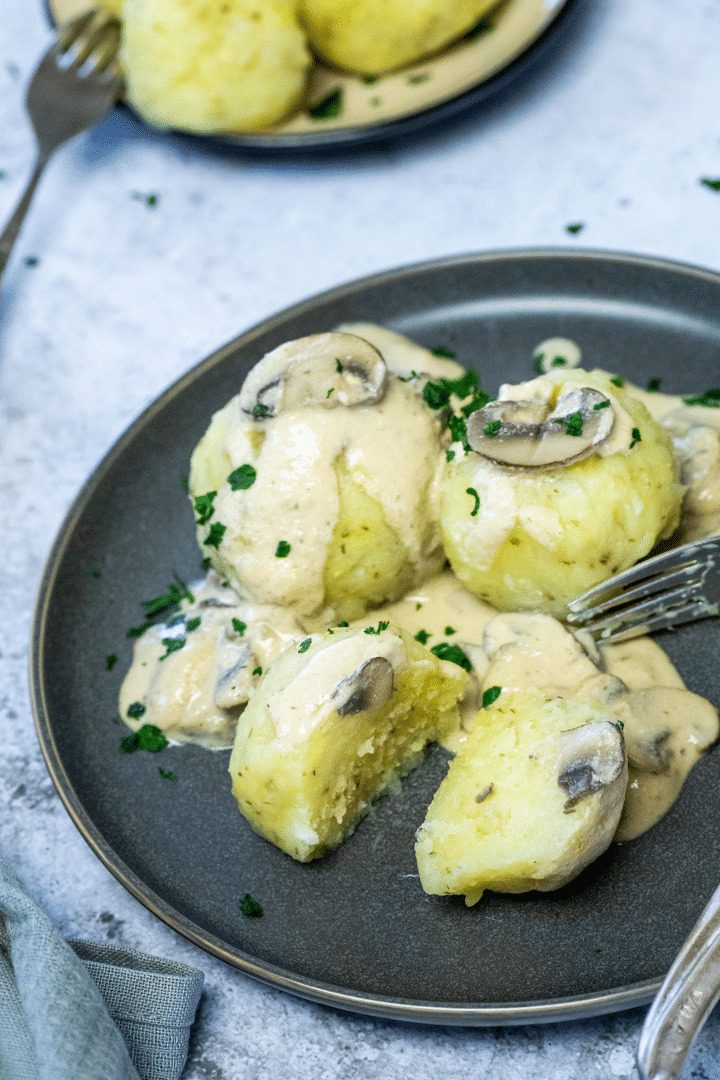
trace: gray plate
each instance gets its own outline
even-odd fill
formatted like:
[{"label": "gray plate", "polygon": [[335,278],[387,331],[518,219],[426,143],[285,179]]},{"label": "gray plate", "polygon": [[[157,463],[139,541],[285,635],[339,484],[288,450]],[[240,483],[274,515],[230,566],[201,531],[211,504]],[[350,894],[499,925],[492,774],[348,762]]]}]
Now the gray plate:
[{"label": "gray plate", "polygon": [[[124,631],[142,620],[140,601],[160,592],[175,571],[188,580],[198,576],[199,557],[182,476],[211,414],[236,392],[251,363],[280,342],[355,319],[381,322],[431,347],[442,343],[480,372],[486,390],[531,376],[531,351],[540,340],[557,334],[574,338],[582,345],[585,367],[603,366],[641,383],[660,376],[667,392],[699,391],[720,383],[720,276],[699,269],[645,258],[590,252],[543,250],[470,255],[396,270],[333,290],[282,313],[236,339],[176,383],[131,426],[84,486],[55,543],[42,582],[33,632],[32,684],[38,734],[50,773],[71,816],[94,851],[125,887],[161,919],[193,942],[250,975],[299,995],[357,1012],[424,1022],[473,1025],[555,1021],[647,1003],[714,887],[720,866],[720,757],[712,751],[697,765],[674,809],[646,837],[612,849],[569,886],[553,894],[512,897],[488,894],[471,910],[459,899],[427,898],[414,875],[413,835],[444,772],[446,757],[439,749],[404,783],[401,795],[383,800],[340,851],[313,864],[299,865],[254,834],[235,808],[226,771],[229,754],[176,746],[156,755],[119,755],[121,729],[113,722],[119,685],[132,653]],[[717,622],[663,636],[662,642],[692,689],[720,704]],[[264,905],[264,918],[251,920],[238,913],[238,899],[248,891]],[[172,784],[158,775],[158,763],[180,777]],[[121,661],[106,673],[105,655],[116,652]]]}]

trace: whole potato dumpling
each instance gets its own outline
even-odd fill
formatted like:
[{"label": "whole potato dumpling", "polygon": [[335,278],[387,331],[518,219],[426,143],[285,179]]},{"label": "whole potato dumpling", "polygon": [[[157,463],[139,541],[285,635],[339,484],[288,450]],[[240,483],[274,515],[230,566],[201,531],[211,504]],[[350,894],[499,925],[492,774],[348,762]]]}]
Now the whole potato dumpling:
[{"label": "whole potato dumpling", "polygon": [[239,395],[215,416],[191,460],[190,485],[202,551],[245,599],[283,605],[296,614],[348,620],[361,616],[367,607],[396,599],[437,571],[445,560],[439,526],[439,483],[443,460],[441,420],[414,388],[415,381],[391,375],[380,353],[365,340],[350,334],[328,332],[284,344],[265,356],[249,374]]},{"label": "whole potato dumpling", "polygon": [[120,59],[126,77],[128,102],[151,124],[205,134],[220,132],[253,132],[279,121],[301,103],[311,60],[306,41],[289,0],[223,0],[222,4],[206,0],[125,0],[122,11],[123,31]]},{"label": "whole potato dumpling", "polygon": [[353,0],[349,3],[340,3],[336,0],[299,0],[299,16],[307,30],[312,46],[319,55],[341,69],[361,74],[376,75],[407,65],[438,51],[471,29],[483,14],[496,4],[498,0]]},{"label": "whole potato dumpling", "polygon": [[567,884],[610,845],[622,812],[628,775],[623,737],[610,711],[562,698],[547,700],[537,691],[502,693],[496,704],[480,711],[439,788],[417,835],[416,854],[421,883],[426,893],[438,895],[464,894],[468,905],[476,903],[485,889],[510,893],[553,890]]},{"label": "whole potato dumpling", "polygon": [[678,522],[682,491],[670,437],[639,402],[630,397],[603,372],[578,370],[549,374],[519,386],[502,386],[499,399],[471,415],[467,423],[467,443],[454,442],[444,473],[442,523],[445,547],[454,572],[471,592],[502,610],[538,610],[561,617],[569,600],[646,556],[659,539],[671,534]]}]

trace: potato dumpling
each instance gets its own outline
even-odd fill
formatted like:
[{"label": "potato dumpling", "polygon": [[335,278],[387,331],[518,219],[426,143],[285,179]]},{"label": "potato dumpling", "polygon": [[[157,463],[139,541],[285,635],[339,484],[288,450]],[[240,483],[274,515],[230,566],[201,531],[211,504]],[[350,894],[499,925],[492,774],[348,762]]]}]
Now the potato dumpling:
[{"label": "potato dumpling", "polygon": [[485,889],[509,893],[552,890],[567,884],[610,845],[622,811],[628,772],[622,734],[610,713],[583,703],[558,698],[547,700],[537,692],[502,693],[495,705],[482,709],[438,790],[417,835],[416,854],[421,883],[426,892],[435,895],[464,894],[468,905],[476,904]]},{"label": "potato dumpling", "polygon": [[308,861],[339,845],[369,810],[371,801],[388,790],[420,761],[424,747],[459,725],[457,703],[468,679],[465,670],[454,664],[439,660],[408,635],[380,623],[362,630],[340,629],[312,636],[288,649],[270,666],[240,719],[230,762],[233,791],[239,807],[254,829],[297,860]]},{"label": "potato dumpling", "polygon": [[444,561],[439,521],[439,483],[443,459],[441,420],[408,382],[389,373],[381,354],[366,341],[351,334],[331,333],[310,336],[272,350],[249,374],[239,395],[217,414],[191,458],[190,485],[202,551],[245,599],[284,606],[297,615],[321,617],[323,623],[360,617],[368,606],[396,599],[437,571]]},{"label": "potato dumpling", "polygon": [[332,64],[342,69],[360,74],[376,75],[401,67],[438,51],[470,29],[498,0],[355,0],[351,3],[340,3],[336,0],[299,0],[299,14],[315,51]]},{"label": "potato dumpling", "polygon": [[550,373],[523,385],[502,387],[499,400],[471,415],[467,423],[467,447],[455,442],[444,473],[442,523],[445,548],[455,573],[470,591],[502,610],[535,609],[562,617],[571,598],[638,561],[677,526],[682,492],[670,437],[639,403],[610,381],[606,373],[577,371]]},{"label": "potato dumpling", "polygon": [[225,0],[219,4],[208,0],[125,0],[122,11],[123,31],[120,59],[126,77],[128,102],[151,124],[202,134],[222,132],[252,132],[277,122],[301,104],[311,60],[304,35],[288,0]]}]

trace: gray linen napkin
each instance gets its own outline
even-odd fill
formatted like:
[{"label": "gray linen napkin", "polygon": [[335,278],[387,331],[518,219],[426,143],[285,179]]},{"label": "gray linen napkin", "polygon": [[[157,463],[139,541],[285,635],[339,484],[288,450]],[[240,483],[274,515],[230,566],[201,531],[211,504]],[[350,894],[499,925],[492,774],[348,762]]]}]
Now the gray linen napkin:
[{"label": "gray linen napkin", "polygon": [[65,943],[35,903],[14,871],[0,853],[0,1080],[178,1080],[186,1061],[189,1031],[202,992],[203,973],[187,966],[111,946],[81,942]]}]

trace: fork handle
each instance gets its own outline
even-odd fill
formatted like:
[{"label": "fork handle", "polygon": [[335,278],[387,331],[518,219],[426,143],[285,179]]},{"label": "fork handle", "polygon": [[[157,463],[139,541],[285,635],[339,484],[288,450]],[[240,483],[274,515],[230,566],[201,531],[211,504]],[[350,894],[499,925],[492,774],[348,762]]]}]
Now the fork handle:
[{"label": "fork handle", "polygon": [[0,238],[0,277],[2,276],[30,204],[33,195],[49,158],[49,154],[40,151],[32,174],[20,199],[15,211],[9,220]]},{"label": "fork handle", "polygon": [[720,887],[718,887],[680,951],[648,1013],[641,1035],[637,1057],[640,1073],[643,1080],[680,1080],[684,1062],[694,1040],[720,997]]}]

